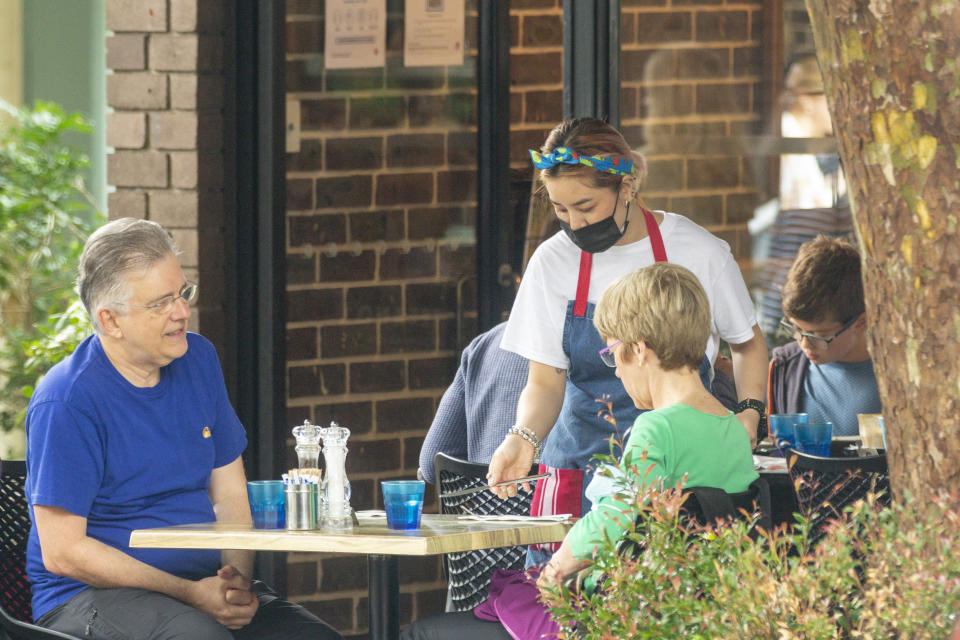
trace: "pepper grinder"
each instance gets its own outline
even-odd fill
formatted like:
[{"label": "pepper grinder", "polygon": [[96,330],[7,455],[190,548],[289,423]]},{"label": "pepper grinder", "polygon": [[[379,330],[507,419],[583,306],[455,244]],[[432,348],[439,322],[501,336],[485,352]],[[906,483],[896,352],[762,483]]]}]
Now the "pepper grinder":
[{"label": "pepper grinder", "polygon": [[307,418],[302,425],[296,426],[292,429],[293,434],[296,440],[295,450],[298,458],[298,468],[303,469],[314,469],[318,468],[319,456],[321,450],[320,443],[321,428],[313,424]]},{"label": "pepper grinder", "polygon": [[335,422],[331,422],[329,427],[319,429],[323,443],[323,450],[325,462],[325,478],[321,489],[324,503],[322,525],[324,529],[333,530],[351,529],[353,525],[353,517],[350,501],[351,490],[349,481],[346,476],[345,465],[347,450],[346,443],[350,433],[349,429],[340,426]]}]

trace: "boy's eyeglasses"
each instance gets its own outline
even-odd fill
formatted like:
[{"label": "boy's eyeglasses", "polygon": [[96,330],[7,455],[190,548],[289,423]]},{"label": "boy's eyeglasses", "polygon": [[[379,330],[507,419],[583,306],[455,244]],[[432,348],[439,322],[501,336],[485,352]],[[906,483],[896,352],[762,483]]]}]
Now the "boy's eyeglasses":
[{"label": "boy's eyeglasses", "polygon": [[860,316],[859,313],[849,320],[832,336],[828,338],[800,331],[797,327],[783,319],[780,320],[781,329],[787,331],[798,343],[802,337],[807,340],[809,346],[818,350],[824,350],[828,349],[831,342],[852,326]]},{"label": "boy's eyeglasses", "polygon": [[615,354],[613,349],[622,343],[619,339],[618,341],[598,351],[598,353],[603,363],[609,367],[614,368],[616,367]]},{"label": "boy's eyeglasses", "polygon": [[113,302],[115,304],[144,309],[152,312],[158,315],[166,315],[172,310],[175,303],[181,298],[188,304],[195,299],[198,291],[198,284],[187,283],[180,291],[178,295],[169,295],[162,298],[155,303],[148,305],[139,305],[122,302]]}]

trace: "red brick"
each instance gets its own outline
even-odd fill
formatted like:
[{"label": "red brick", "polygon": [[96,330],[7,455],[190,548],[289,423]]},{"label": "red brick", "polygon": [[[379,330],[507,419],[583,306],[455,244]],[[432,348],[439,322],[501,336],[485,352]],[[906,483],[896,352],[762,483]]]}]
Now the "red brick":
[{"label": "red brick", "polygon": [[376,205],[416,204],[432,202],[433,198],[433,191],[434,181],[432,173],[413,173],[409,174],[386,174],[377,176]]},{"label": "red brick", "polygon": [[[425,438],[421,436],[417,436],[403,439],[403,466],[407,469],[417,469],[419,466],[419,455]],[[437,512],[436,501],[429,490],[425,496],[424,508],[425,512]]]},{"label": "red brick", "polygon": [[286,261],[286,278],[287,284],[308,284],[318,282],[316,254],[311,253],[310,255],[300,254],[287,254]]},{"label": "red brick", "polygon": [[339,171],[362,169],[377,169],[383,167],[383,137],[352,137],[350,138],[327,138],[325,158],[328,170]]},{"label": "red brick", "polygon": [[[317,424],[325,425],[330,421],[335,421],[340,425],[350,429],[352,435],[370,433],[373,425],[373,402],[344,402],[343,403],[323,404],[314,406],[314,413],[317,417]],[[363,504],[372,504],[372,502],[351,501],[354,505]],[[352,483],[355,497],[357,485]]]},{"label": "red brick", "polygon": [[697,13],[696,25],[697,33],[697,41],[743,41],[749,38],[749,15],[747,11],[704,11]]},{"label": "red brick", "polygon": [[733,49],[734,59],[734,67],[733,72],[734,76],[762,76],[763,72],[763,49],[760,47],[738,47]]},{"label": "red brick", "polygon": [[545,139],[547,134],[553,127],[546,124],[542,130],[526,130],[512,131],[510,137],[510,159],[511,163],[523,164],[525,167],[529,166],[530,160],[529,149],[539,149]]},{"label": "red brick", "polygon": [[201,36],[194,34],[155,34],[150,36],[148,44],[148,58],[150,68],[154,70],[174,71],[216,70],[222,68],[223,42],[219,36]]},{"label": "red brick", "polygon": [[446,207],[436,208],[410,209],[408,216],[409,238],[415,240],[431,238],[442,238],[448,235],[451,228],[461,226],[473,226],[475,218],[472,208],[464,207]]},{"label": "red brick", "polygon": [[646,187],[646,191],[670,191],[679,190],[684,188],[683,177],[683,163],[679,160],[648,160],[648,175]]},{"label": "red brick", "polygon": [[146,66],[146,57],[145,36],[141,34],[120,34],[107,37],[106,65],[108,69],[117,70],[143,70]]},{"label": "red brick", "polygon": [[511,85],[531,85],[560,84],[562,80],[562,57],[560,52],[552,53],[545,53],[525,54],[515,53],[510,56]]},{"label": "red brick", "polygon": [[422,247],[417,247],[407,251],[396,249],[387,250],[381,257],[380,262],[379,277],[381,281],[431,277],[436,273],[436,252]]},{"label": "red brick", "polygon": [[747,194],[729,194],[725,196],[726,204],[726,216],[724,222],[727,224],[743,224],[753,217],[754,209],[759,205],[757,193],[751,193]]},{"label": "red brick", "polygon": [[707,196],[671,197],[670,210],[684,215],[702,226],[722,224],[723,220],[723,197],[719,195]]},{"label": "red brick", "polygon": [[317,357],[317,330],[312,327],[306,327],[302,328],[287,329],[286,334],[286,352],[288,361],[303,360],[313,359]]},{"label": "red brick", "polygon": [[393,433],[405,431],[425,431],[431,423],[434,415],[434,400],[430,397],[405,397],[397,399],[382,400],[376,401],[377,425],[377,432],[382,433]]},{"label": "red brick", "polygon": [[460,246],[455,249],[445,246],[441,247],[439,251],[439,265],[438,274],[442,276],[457,277],[472,273],[476,270],[476,247],[471,244]]},{"label": "red brick", "polygon": [[560,15],[525,15],[522,20],[522,47],[562,47],[562,20]]},{"label": "red brick", "polygon": [[305,595],[313,595],[317,590],[317,562],[287,562],[285,566],[286,568],[286,582],[287,592],[290,596]]},{"label": "red brick", "polygon": [[345,393],[345,365],[340,364],[332,365],[294,366],[288,368],[288,394],[289,398],[338,395]]},{"label": "red brick", "polygon": [[332,319],[339,319],[343,317],[343,293],[341,289],[312,289],[288,291],[286,295],[287,299],[287,318],[288,322],[307,321],[314,321]]},{"label": "red brick", "polygon": [[415,321],[383,322],[380,326],[380,352],[386,354],[423,351],[432,351],[436,348],[435,325],[434,320],[413,320]]},{"label": "red brick", "polygon": [[287,21],[286,26],[286,50],[287,54],[298,53],[314,53],[321,54],[324,50],[324,20],[307,20]]},{"label": "red brick", "polygon": [[125,72],[108,75],[106,80],[107,98],[108,106],[120,109],[165,109],[168,103],[167,80],[166,75],[156,75],[151,73]]},{"label": "red brick", "polygon": [[350,118],[349,125],[351,129],[395,128],[402,125],[404,118],[404,100],[400,97],[379,97],[375,98],[350,98]]},{"label": "red brick", "polygon": [[562,118],[562,91],[558,90],[532,91],[524,93],[525,108],[524,113],[524,122],[531,122],[558,123]]},{"label": "red brick", "polygon": [[199,214],[199,197],[197,191],[184,191],[163,190],[149,192],[149,215],[150,219],[166,227],[187,227],[196,226]]},{"label": "red brick", "polygon": [[401,315],[401,286],[371,286],[369,287],[351,287],[347,292],[347,318],[380,318]]},{"label": "red brick", "polygon": [[168,166],[166,154],[149,151],[118,151],[108,155],[108,184],[119,187],[166,187],[168,183]]},{"label": "red brick", "polygon": [[731,187],[736,186],[740,183],[739,176],[739,165],[735,158],[723,157],[718,158],[696,159],[692,158],[687,160],[687,188],[695,189]]},{"label": "red brick", "polygon": [[350,250],[342,250],[333,256],[329,256],[324,253],[320,254],[320,282],[352,282],[373,280],[375,272],[376,258],[374,251],[362,251],[356,255]]},{"label": "red brick", "polygon": [[181,266],[186,267],[197,267],[199,264],[199,235],[197,229],[170,229],[169,233],[180,250],[179,259]]},{"label": "red brick", "polygon": [[325,71],[324,85],[326,90],[332,92],[339,92],[352,93],[378,91],[384,88],[384,69],[380,66],[370,68],[344,69],[331,69]]},{"label": "red brick", "polygon": [[300,150],[295,153],[287,153],[285,157],[286,172],[315,172],[323,169],[323,157],[324,141],[312,139],[301,139]]},{"label": "red brick", "polygon": [[684,11],[685,12],[651,13],[637,14],[637,42],[642,45],[657,43],[688,41],[693,38],[692,23],[692,13]]},{"label": "red brick", "polygon": [[403,240],[404,236],[404,210],[379,210],[377,211],[354,213],[349,216],[350,240],[362,242],[389,241]]},{"label": "red brick", "polygon": [[676,77],[682,79],[705,78],[715,78],[726,77],[730,75],[729,53],[727,49],[696,48],[676,51]]},{"label": "red brick", "polygon": [[443,171],[437,173],[437,202],[474,202],[477,198],[477,173],[473,171]]},{"label": "red brick", "polygon": [[297,216],[288,216],[289,236],[288,235],[290,246],[295,247],[309,244],[319,247],[328,243],[342,243],[346,241],[345,220],[343,214],[329,214],[327,215]]},{"label": "red brick", "polygon": [[451,283],[426,283],[422,284],[406,284],[406,315],[430,315],[448,312],[453,313],[456,309],[456,303],[455,286]]},{"label": "red brick", "polygon": [[106,0],[106,28],[115,32],[130,31],[165,31],[167,27],[167,0]]},{"label": "red brick", "polygon": [[146,143],[146,117],[144,113],[124,112],[107,113],[107,146],[119,149],[142,149]]},{"label": "red brick", "polygon": [[444,134],[413,134],[411,135],[392,135],[387,137],[387,167],[411,167],[441,165],[444,163]]},{"label": "red brick", "polygon": [[377,353],[377,329],[376,324],[372,323],[324,326],[320,331],[321,357],[325,359],[350,357],[364,355],[371,355]]},{"label": "red brick", "polygon": [[320,593],[332,593],[350,591],[366,590],[367,584],[367,559],[362,556],[337,555],[323,558],[322,563],[322,580],[320,586]]},{"label": "red brick", "polygon": [[657,52],[648,49],[640,50],[632,50],[628,49],[621,52],[621,78],[623,82],[637,82],[646,80],[649,74],[647,70],[647,65],[655,53],[659,53],[660,57],[670,56],[672,60],[672,53],[668,51],[663,51]]},{"label": "red brick", "polygon": [[[436,90],[444,88],[446,73],[443,66],[426,66],[408,67],[403,64],[402,56],[391,57],[387,56],[385,70],[386,89],[391,90],[415,91],[420,90]],[[398,24],[402,29],[402,21]]]},{"label": "red brick", "polygon": [[317,209],[332,208],[365,207],[370,206],[372,193],[372,177],[363,175],[337,177],[316,179],[316,187]]},{"label": "red brick", "polygon": [[346,99],[322,99],[320,100],[302,100],[300,105],[301,109],[301,131],[322,130],[340,130],[346,127]]},{"label": "red brick", "polygon": [[108,195],[108,210],[110,219],[114,219],[122,217],[130,217],[144,220],[147,216],[146,193],[140,190],[126,189],[118,189]]},{"label": "red brick", "polygon": [[413,95],[408,98],[410,127],[434,126],[441,124],[448,129],[453,124],[459,124],[467,127],[476,125],[476,97],[468,93],[453,93],[446,95]]},{"label": "red brick", "polygon": [[172,73],[170,77],[170,95],[171,109],[221,109],[225,103],[225,82],[222,76],[210,74],[180,73]]},{"label": "red brick", "polygon": [[309,210],[313,209],[313,191],[314,181],[311,179],[288,179],[286,182],[286,208],[288,211],[301,210]]},{"label": "red brick", "polygon": [[696,89],[696,112],[703,114],[726,113],[749,113],[751,89],[751,83],[735,83],[733,84],[697,84]]},{"label": "red brick", "polygon": [[192,149],[197,147],[198,131],[198,118],[196,112],[186,111],[150,113],[150,136],[151,146],[156,149]]},{"label": "red brick", "polygon": [[457,366],[456,357],[443,357],[441,358],[411,359],[408,364],[408,378],[410,390],[429,389],[433,388],[442,389],[447,387],[452,382]]},{"label": "red brick", "polygon": [[[350,451],[347,458],[348,476],[351,474],[371,472],[398,471],[401,465],[400,454],[400,440],[380,440],[372,441],[358,440],[348,442]],[[379,496],[380,491],[374,491],[378,505],[382,505]],[[365,620],[366,616],[361,616],[358,610],[358,617]]]},{"label": "red brick", "polygon": [[453,131],[447,133],[447,160],[450,165],[465,165],[476,166],[477,162],[477,132],[457,132]]},{"label": "red brick", "polygon": [[405,388],[404,367],[403,361],[377,361],[375,362],[353,362],[349,364],[350,386],[350,393],[378,393],[390,391],[398,391]]}]

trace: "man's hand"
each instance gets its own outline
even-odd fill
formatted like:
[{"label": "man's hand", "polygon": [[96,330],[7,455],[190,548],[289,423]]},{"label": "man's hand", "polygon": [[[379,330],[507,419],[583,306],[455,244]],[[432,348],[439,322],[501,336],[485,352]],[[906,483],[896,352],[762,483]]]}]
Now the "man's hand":
[{"label": "man's hand", "polygon": [[[488,468],[487,480],[490,485],[527,476],[532,466],[535,451],[533,445],[519,436],[509,433],[494,453]],[[502,499],[515,496],[517,492],[517,485],[508,485],[508,486],[492,488],[490,491]],[[523,483],[524,490],[530,491],[529,483]]]},{"label": "man's hand", "polygon": [[[258,608],[259,602],[249,590],[250,582],[236,571],[233,567],[227,566],[219,571],[217,575],[197,581],[192,583],[187,603],[201,611],[205,612],[226,628],[234,630],[239,629],[250,623]],[[245,598],[249,601],[245,604],[235,604]]]}]

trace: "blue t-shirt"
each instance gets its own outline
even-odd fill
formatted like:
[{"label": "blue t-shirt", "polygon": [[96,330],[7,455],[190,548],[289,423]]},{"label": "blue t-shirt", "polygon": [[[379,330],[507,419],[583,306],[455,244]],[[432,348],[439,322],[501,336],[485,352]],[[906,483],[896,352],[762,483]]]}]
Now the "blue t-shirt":
[{"label": "blue t-shirt", "polygon": [[[53,367],[37,387],[27,411],[27,469],[26,492],[33,520],[33,505],[57,506],[87,519],[87,535],[159,569],[189,580],[214,575],[221,565],[219,550],[135,549],[128,547],[130,532],[135,529],[214,521],[215,516],[208,493],[211,471],[235,460],[246,447],[246,434],[228,399],[215,348],[204,338],[190,332],[186,354],[161,369],[160,383],[150,388],[137,388],[125,379],[109,361],[96,335],[85,340],[70,357]],[[27,573],[33,589],[33,611],[35,620],[89,586],[49,572],[44,568],[35,525],[31,530],[27,550]]]},{"label": "blue t-shirt", "polygon": [[807,413],[810,422],[823,422],[828,421],[833,423],[833,436],[850,436],[859,434],[857,413],[880,413],[882,409],[879,397],[875,375],[871,359],[860,362],[834,362],[821,365],[811,364],[804,379],[803,394],[803,411]]}]

